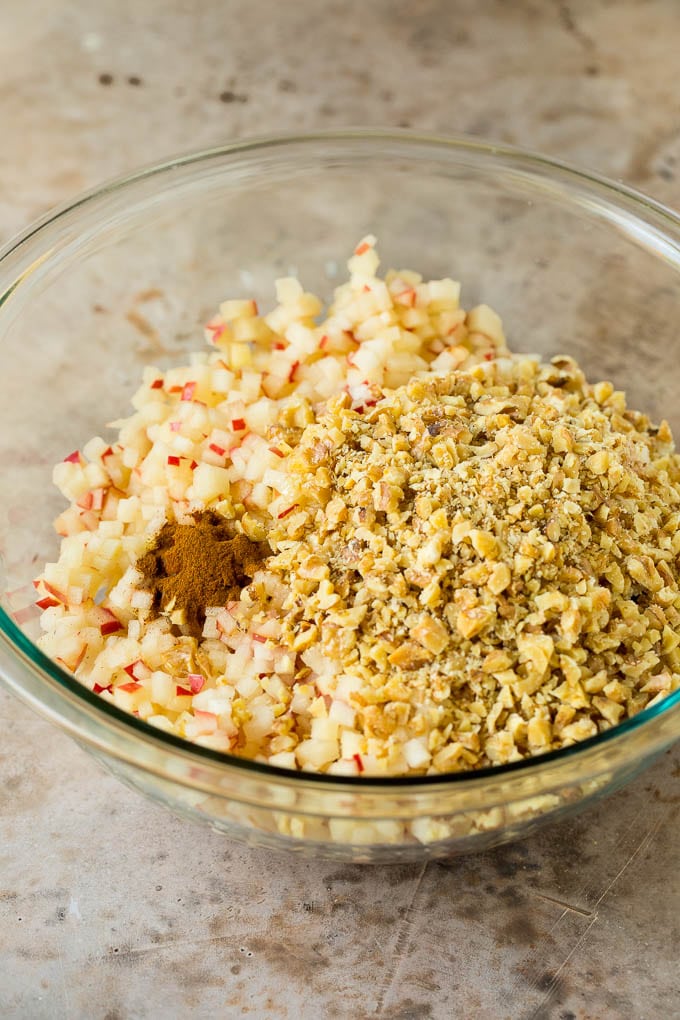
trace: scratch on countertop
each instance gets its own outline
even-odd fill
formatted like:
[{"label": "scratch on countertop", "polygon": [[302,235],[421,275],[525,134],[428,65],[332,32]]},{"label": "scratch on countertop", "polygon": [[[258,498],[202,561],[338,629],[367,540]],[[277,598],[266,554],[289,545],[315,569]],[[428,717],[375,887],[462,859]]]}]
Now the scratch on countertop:
[{"label": "scratch on countertop", "polygon": [[647,849],[661,826],[664,819],[660,817],[644,835],[628,856],[625,862],[608,884],[595,902],[593,912],[588,912],[555,898],[539,894],[539,898],[564,906],[566,911],[559,917],[558,924],[569,910],[581,915],[591,917],[590,922],[577,939],[558,968],[554,971],[541,999],[529,1016],[527,1020],[537,1020],[544,1015],[545,1007],[549,1005],[554,991],[559,986],[560,976],[576,952],[582,949],[597,921],[599,916],[597,909],[619,880],[637,857]]},{"label": "scratch on countertop", "polygon": [[572,956],[583,946],[596,922],[598,918],[597,913],[574,944],[562,963],[555,971],[549,984],[545,990],[543,997],[529,1016],[528,1020],[538,1020],[544,1013],[544,1007],[549,1003],[555,989],[558,985],[561,973],[567,965]]},{"label": "scratch on countertop", "polygon": [[[236,950],[239,941],[231,935],[217,935],[206,938],[162,938],[155,942],[138,946],[125,945],[113,946],[98,957],[99,963],[104,959],[117,961],[130,960],[152,954],[157,954],[162,951],[185,948],[193,950],[202,949],[213,946],[222,946]],[[250,937],[243,940],[243,944],[238,947],[239,952],[248,958],[257,955],[262,939]],[[311,960],[325,961],[317,946],[310,945],[307,949],[307,954]],[[284,952],[290,952],[285,942],[277,943],[271,941],[270,945],[279,947]]]},{"label": "scratch on countertop", "polygon": [[544,901],[564,907],[565,911],[570,911],[585,917],[589,918],[593,916],[593,912],[574,905],[561,899],[540,893],[534,893],[535,897]]},{"label": "scratch on countertop", "polygon": [[135,946],[113,946],[103,955],[109,958],[114,955],[118,959],[158,952],[165,949],[174,949],[180,947],[188,947],[194,949],[199,947],[220,944],[234,944],[234,940],[231,936],[223,935],[201,939],[189,938],[169,938],[160,940],[147,945]]},{"label": "scratch on countertop", "polygon": [[386,1015],[384,1011],[387,997],[394,986],[406,953],[408,935],[413,922],[413,907],[429,864],[426,860],[423,864],[414,884],[399,927],[395,942],[391,968],[382,984],[378,994],[376,1005],[373,1016],[380,1018]]},{"label": "scratch on countertop", "polygon": [[631,853],[621,868],[608,884],[595,903],[595,908],[597,908],[631,864],[649,845],[665,820],[663,816],[657,819],[657,820],[642,838],[636,847]]}]

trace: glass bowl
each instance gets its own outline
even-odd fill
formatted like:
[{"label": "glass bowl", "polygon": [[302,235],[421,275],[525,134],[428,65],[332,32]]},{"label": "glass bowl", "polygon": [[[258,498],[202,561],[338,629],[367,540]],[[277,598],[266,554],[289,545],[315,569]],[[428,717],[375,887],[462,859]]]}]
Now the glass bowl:
[{"label": "glass bowl", "polygon": [[680,691],[594,739],[539,758],[471,773],[404,779],[340,778],[281,770],[203,749],[152,728],[97,698],[42,654],[33,642],[38,632],[31,582],[42,562],[55,557],[58,541],[50,524],[64,504],[51,483],[52,465],[126,411],[145,363],[167,367],[203,344],[201,326],[224,297],[243,295],[271,304],[275,277],[297,272],[307,288],[329,297],[357,240],[370,231],[378,236],[383,265],[409,266],[433,277],[450,275],[462,281],[466,306],[485,299],[501,313],[513,350],[574,354],[592,379],[609,378],[654,419],[667,418],[680,436],[680,219],[640,194],[544,158],[480,142],[387,131],[348,130],[297,137],[256,139],[182,157],[108,184],[46,218],[5,248],[0,258],[1,491],[0,496],[0,672],[9,688],[71,735],[122,780],[175,810],[250,843],[354,861],[409,860],[471,852],[523,835],[628,782],[680,735]]}]

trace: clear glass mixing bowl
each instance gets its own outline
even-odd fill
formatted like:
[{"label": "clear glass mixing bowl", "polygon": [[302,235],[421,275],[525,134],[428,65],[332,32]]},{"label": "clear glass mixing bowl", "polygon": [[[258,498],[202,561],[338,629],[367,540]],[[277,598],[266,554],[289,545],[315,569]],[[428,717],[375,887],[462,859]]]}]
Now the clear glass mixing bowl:
[{"label": "clear glass mixing bowl", "polygon": [[104,186],[53,214],[9,245],[0,256],[0,471],[0,588],[0,672],[10,689],[69,733],[121,779],[171,808],[247,842],[351,860],[409,860],[467,852],[512,839],[623,785],[680,735],[680,691],[613,730],[571,748],[508,766],[449,776],[378,780],[292,773],[212,752],[160,732],[101,701],[42,654],[32,641],[38,633],[31,581],[43,561],[56,557],[57,541],[50,522],[64,505],[51,483],[52,465],[124,412],[147,362],[164,368],[202,346],[202,324],[225,296],[256,296],[267,307],[275,278],[296,271],[308,288],[328,297],[358,237],[376,233],[384,265],[409,266],[434,277],[450,275],[462,280],[465,304],[486,300],[501,312],[512,349],[575,355],[592,379],[609,378],[653,418],[667,417],[680,436],[680,219],[640,194],[543,158],[488,144],[402,133],[350,130],[331,134],[253,140],[183,157]]}]

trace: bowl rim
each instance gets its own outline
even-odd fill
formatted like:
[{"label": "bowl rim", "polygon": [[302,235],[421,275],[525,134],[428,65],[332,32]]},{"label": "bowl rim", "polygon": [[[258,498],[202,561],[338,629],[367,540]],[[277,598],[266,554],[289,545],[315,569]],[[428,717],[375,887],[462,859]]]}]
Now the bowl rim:
[{"label": "bowl rim", "polygon": [[[297,133],[262,134],[176,155],[125,174],[119,175],[61,204],[30,224],[0,249],[0,267],[31,240],[63,220],[76,216],[79,210],[142,181],[196,165],[246,153],[271,152],[291,146],[301,148],[328,143],[351,146],[391,143],[414,149],[420,146],[445,159],[446,153],[462,152],[496,166],[522,170],[530,175],[554,177],[607,198],[613,205],[633,210],[640,222],[650,227],[649,218],[659,217],[663,225],[673,234],[673,245],[680,259],[680,217],[669,208],[640,191],[589,170],[580,169],[567,162],[518,147],[486,141],[461,134],[450,135],[406,129],[353,127]],[[356,791],[379,787],[417,789],[468,784],[485,779],[495,779],[585,757],[587,753],[622,739],[669,712],[680,708],[680,689],[611,728],[575,744],[518,761],[466,771],[416,776],[339,776],[284,768],[210,749],[154,727],[97,696],[45,654],[0,605],[0,639],[15,662],[19,651],[62,698],[66,694],[103,714],[109,725],[149,744],[158,744],[169,752],[179,752],[184,758],[273,780],[310,783],[338,791],[349,786]],[[27,274],[22,271],[0,294],[0,309]],[[8,685],[21,697],[21,685],[11,680]],[[57,722],[57,712],[48,713]],[[108,753],[119,756],[113,747]],[[48,260],[49,252],[39,260]],[[78,735],[87,740],[86,732]]]},{"label": "bowl rim", "polygon": [[[325,142],[341,143],[391,143],[427,147],[440,151],[444,150],[464,152],[501,163],[505,160],[519,167],[531,167],[561,176],[566,180],[592,186],[601,193],[631,200],[632,204],[659,215],[666,223],[676,228],[680,242],[680,214],[643,191],[590,169],[579,167],[567,161],[518,146],[481,139],[461,132],[448,134],[401,128],[353,126],[336,129],[319,129],[303,132],[260,134],[237,139],[218,145],[177,153],[157,162],[150,162],[128,172],[111,177],[52,207],[0,246],[0,263],[42,230],[92,202],[115,193],[129,186],[171,171],[231,155],[278,149],[288,146],[304,147]],[[1,306],[13,287],[0,294]]]}]

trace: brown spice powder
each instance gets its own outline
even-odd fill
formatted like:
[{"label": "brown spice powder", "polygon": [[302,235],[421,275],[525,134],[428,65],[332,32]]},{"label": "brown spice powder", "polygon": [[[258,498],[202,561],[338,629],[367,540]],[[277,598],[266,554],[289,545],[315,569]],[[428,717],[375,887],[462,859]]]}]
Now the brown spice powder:
[{"label": "brown spice powder", "polygon": [[152,546],[135,564],[143,577],[142,587],[153,592],[153,611],[157,614],[164,612],[178,612],[181,623],[187,626],[192,635],[199,637],[202,633],[207,607],[220,606],[237,599],[271,550],[267,542],[253,542],[243,534],[232,535],[230,523],[215,511],[205,510],[192,515],[193,523],[182,524],[167,520],[157,535]]}]

